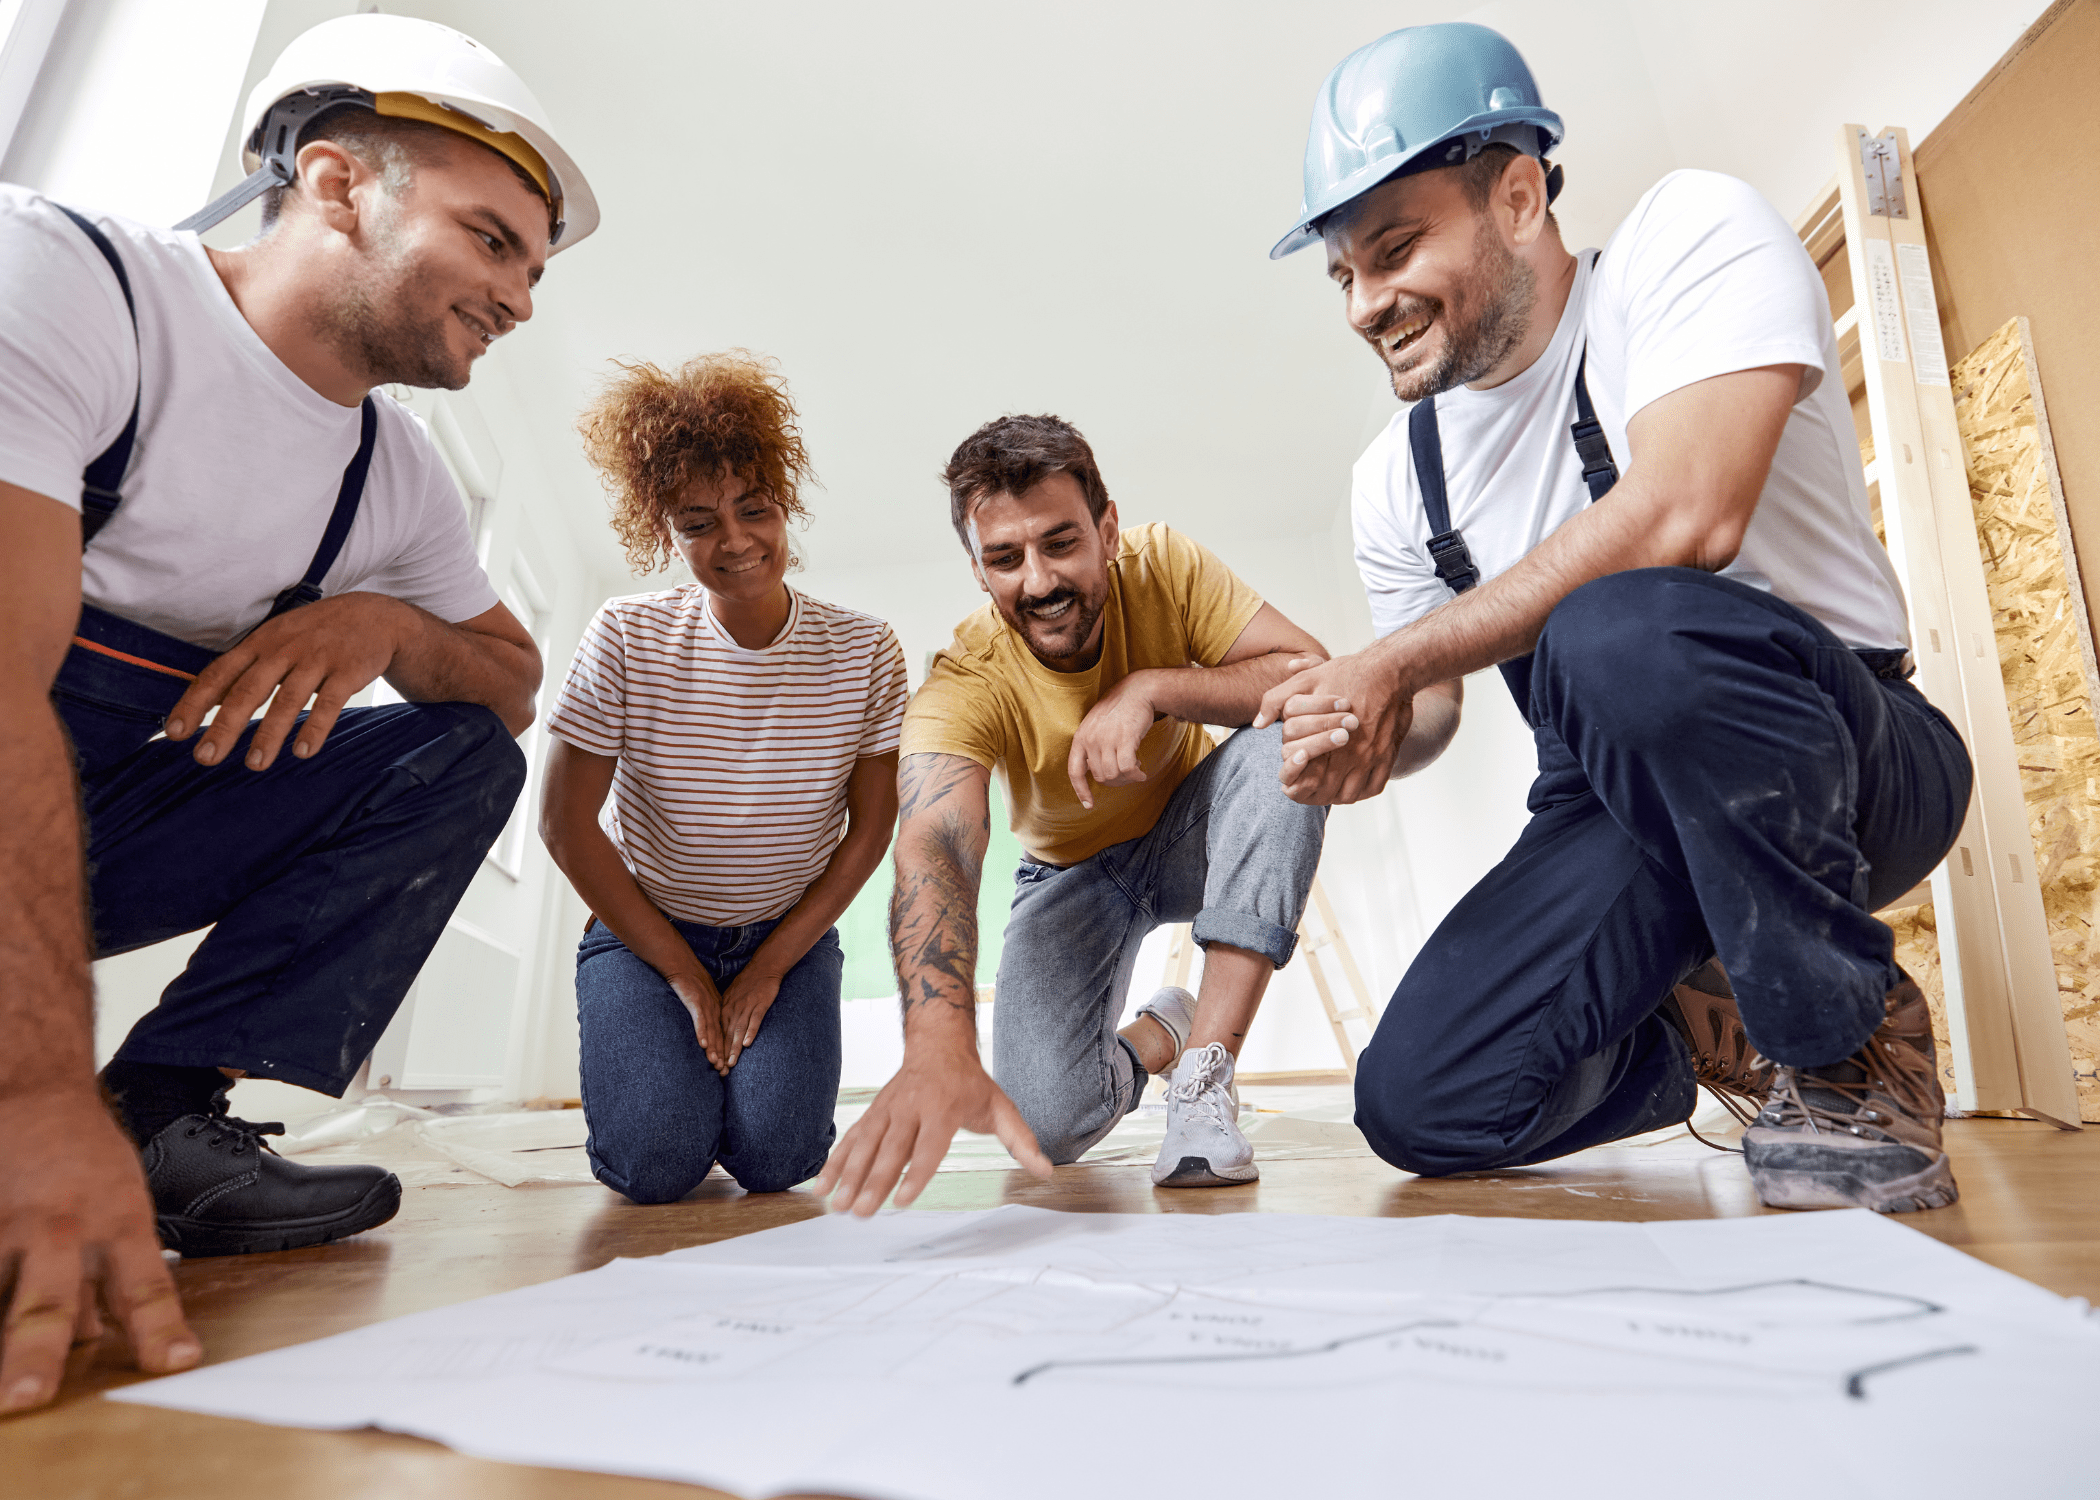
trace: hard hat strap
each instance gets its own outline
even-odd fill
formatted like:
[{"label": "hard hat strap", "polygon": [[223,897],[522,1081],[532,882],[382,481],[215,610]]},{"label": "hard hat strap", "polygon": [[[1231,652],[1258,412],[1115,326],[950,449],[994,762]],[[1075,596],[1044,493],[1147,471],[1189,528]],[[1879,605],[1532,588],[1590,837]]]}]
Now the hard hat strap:
[{"label": "hard hat strap", "polygon": [[295,177],[299,135],[305,124],[324,110],[346,104],[375,108],[375,95],[346,85],[321,89],[301,90],[282,99],[269,109],[248,144],[263,159],[260,167],[232,189],[174,226],[177,231],[201,231],[217,224],[270,188],[289,185]]}]

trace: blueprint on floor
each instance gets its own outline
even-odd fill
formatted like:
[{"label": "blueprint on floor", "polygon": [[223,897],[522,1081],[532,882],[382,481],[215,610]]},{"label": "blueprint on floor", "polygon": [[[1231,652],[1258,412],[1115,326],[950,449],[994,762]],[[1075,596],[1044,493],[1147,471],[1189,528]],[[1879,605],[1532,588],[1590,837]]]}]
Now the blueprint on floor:
[{"label": "blueprint on floor", "polygon": [[1541,1493],[1677,1499],[1718,1477],[1853,1496],[2018,1493],[2026,1500],[2096,1493],[2087,1433],[2100,1403],[2100,1325],[2084,1308],[1865,1211],[1639,1224],[1451,1217],[1392,1219],[1226,1213],[1072,1214],[1014,1206],[976,1212],[821,1218],[651,1259],[634,1261],[125,1389],[113,1398],[285,1425],[388,1428],[511,1462],[689,1480],[753,1497],[811,1491],[894,1500],[995,1500],[1194,1491],[1208,1500],[1296,1495]]}]

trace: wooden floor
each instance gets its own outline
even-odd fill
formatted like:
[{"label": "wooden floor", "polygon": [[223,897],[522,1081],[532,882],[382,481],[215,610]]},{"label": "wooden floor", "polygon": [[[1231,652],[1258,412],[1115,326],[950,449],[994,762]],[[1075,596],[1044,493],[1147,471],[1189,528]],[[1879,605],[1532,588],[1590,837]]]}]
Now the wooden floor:
[{"label": "wooden floor", "polygon": [[[678,1206],[639,1208],[594,1187],[411,1187],[398,1218],[381,1230],[334,1247],[182,1264],[178,1272],[189,1313],[214,1362],[596,1267],[616,1256],[644,1256],[791,1222],[821,1211],[806,1192],[748,1198],[718,1176]],[[95,1393],[134,1379],[111,1342],[78,1352],[62,1404],[0,1425],[0,1494],[61,1497],[209,1497],[213,1500],[438,1500],[618,1500],[715,1494],[686,1486],[522,1468],[467,1458],[418,1440],[371,1432],[335,1434],[280,1429],[100,1401]],[[1436,1214],[1624,1220],[1735,1216],[1759,1212],[1739,1159],[1675,1142],[1663,1147],[1593,1151],[1544,1168],[1439,1180],[1412,1179],[1370,1159],[1270,1162],[1258,1184],[1228,1190],[1155,1192],[1143,1167],[1062,1168],[1050,1184],[996,1171],[942,1174],[922,1206],[958,1210],[1014,1202],[1081,1212],[1272,1212],[1404,1216]],[[1963,1198],[1952,1208],[1905,1217],[1905,1224],[2053,1290],[2100,1302],[2100,1127],[2072,1135],[2024,1121],[1967,1119],[1947,1127]]]}]

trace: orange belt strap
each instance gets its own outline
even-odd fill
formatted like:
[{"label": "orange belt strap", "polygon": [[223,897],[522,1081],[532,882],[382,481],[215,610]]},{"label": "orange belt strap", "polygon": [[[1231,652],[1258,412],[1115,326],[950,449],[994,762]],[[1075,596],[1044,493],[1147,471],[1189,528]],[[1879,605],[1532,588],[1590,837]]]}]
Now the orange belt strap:
[{"label": "orange belt strap", "polygon": [[90,650],[122,662],[187,681],[195,681],[197,674],[185,672],[126,653],[77,635],[73,639],[73,645]]}]

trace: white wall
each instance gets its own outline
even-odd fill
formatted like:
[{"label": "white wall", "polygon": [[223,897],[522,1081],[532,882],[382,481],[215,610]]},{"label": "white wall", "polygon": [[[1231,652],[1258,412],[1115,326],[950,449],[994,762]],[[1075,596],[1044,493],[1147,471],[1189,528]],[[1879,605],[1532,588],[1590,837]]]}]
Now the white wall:
[{"label": "white wall", "polygon": [[151,222],[172,223],[205,204],[267,0],[70,0],[0,168],[5,180],[31,184],[64,201],[101,208]]}]

